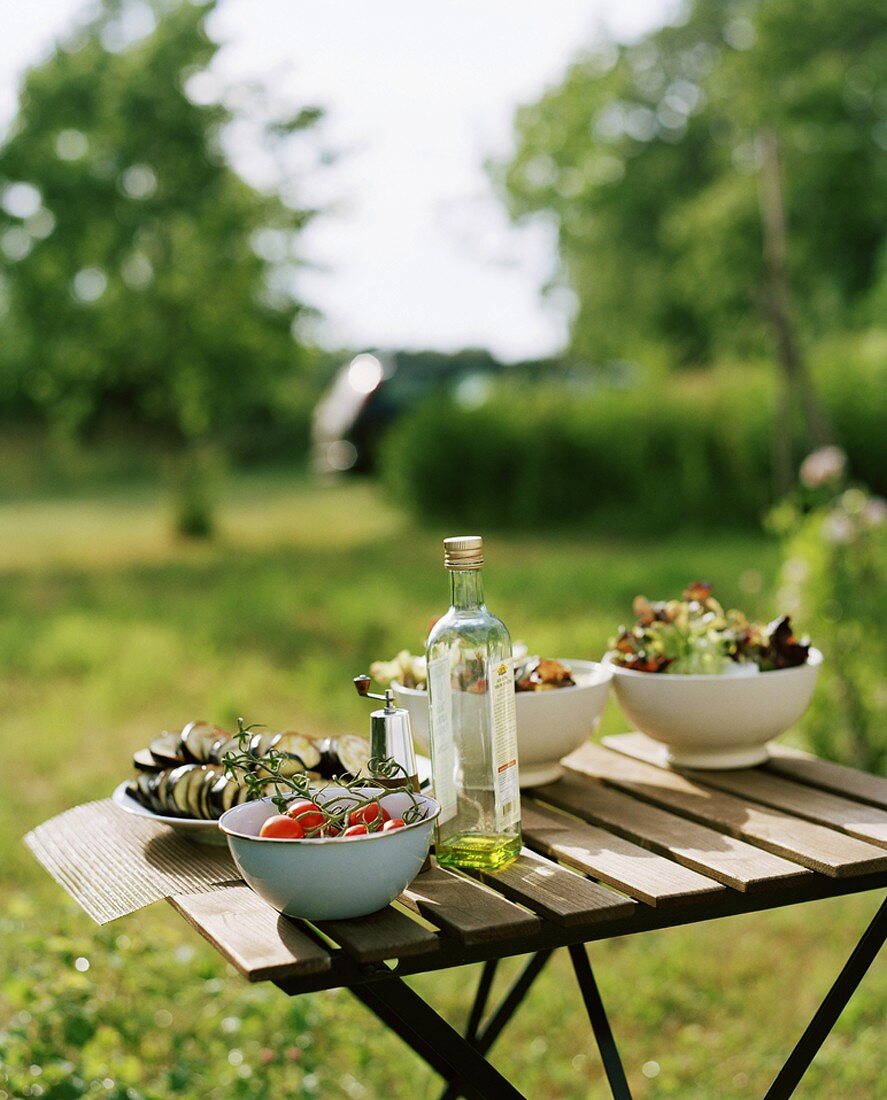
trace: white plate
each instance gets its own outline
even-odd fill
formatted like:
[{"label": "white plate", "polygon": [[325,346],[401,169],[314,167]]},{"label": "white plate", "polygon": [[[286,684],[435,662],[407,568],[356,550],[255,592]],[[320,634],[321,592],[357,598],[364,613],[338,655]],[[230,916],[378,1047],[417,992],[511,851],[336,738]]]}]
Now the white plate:
[{"label": "white plate", "polygon": [[[114,804],[126,812],[168,825],[181,835],[195,842],[224,847],[227,843],[227,837],[218,829],[218,820],[206,820],[160,815],[142,805],[129,795],[127,789],[127,780],[116,787],[111,797]],[[420,783],[423,787],[430,783],[431,773],[430,759],[417,754],[417,770]]]},{"label": "white plate", "polygon": [[127,793],[127,780],[116,787],[111,797],[114,804],[126,812],[152,820],[172,827],[176,832],[190,840],[201,843],[226,847],[227,840],[224,834],[219,830],[217,821],[167,816],[158,814],[143,806]]}]

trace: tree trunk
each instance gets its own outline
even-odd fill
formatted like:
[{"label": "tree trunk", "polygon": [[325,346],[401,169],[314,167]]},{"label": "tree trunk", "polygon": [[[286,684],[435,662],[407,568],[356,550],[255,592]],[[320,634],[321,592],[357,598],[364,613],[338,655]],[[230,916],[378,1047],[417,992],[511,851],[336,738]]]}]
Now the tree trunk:
[{"label": "tree trunk", "polygon": [[760,176],[760,201],[763,236],[763,252],[767,278],[765,306],[773,337],[780,374],[776,421],[774,425],[774,481],[777,495],[782,496],[792,488],[795,473],[792,440],[792,416],[795,406],[799,404],[804,431],[804,448],[825,446],[832,441],[828,419],[815,391],[795,336],[791,316],[787,258],[787,234],[778,135],[774,128],[765,128],[759,136],[762,161]]}]

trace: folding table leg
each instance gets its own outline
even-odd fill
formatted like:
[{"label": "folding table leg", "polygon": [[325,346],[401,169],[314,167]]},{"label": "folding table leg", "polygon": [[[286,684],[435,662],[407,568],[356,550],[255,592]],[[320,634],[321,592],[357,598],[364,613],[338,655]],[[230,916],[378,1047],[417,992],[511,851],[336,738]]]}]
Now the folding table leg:
[{"label": "folding table leg", "polygon": [[484,964],[478,987],[465,1032],[466,1040],[473,1043],[475,1039],[485,1011],[490,992],[497,968],[498,959],[489,959]]},{"label": "folding table leg", "polygon": [[766,1094],[765,1100],[785,1100],[790,1097],[825,1040],[887,938],[887,900],[885,900],[869,925],[805,1031]]},{"label": "folding table leg", "polygon": [[469,1100],[523,1100],[521,1095],[481,1054],[444,1020],[417,994],[399,978],[395,977],[352,987],[351,992],[450,1083],[458,1083],[458,1087]]},{"label": "folding table leg", "polygon": [[[515,980],[486,1027],[472,1041],[473,1046],[479,1053],[484,1054],[489,1050],[514,1013],[545,964],[553,953],[553,948],[537,952],[530,960]],[[458,1084],[452,1082],[441,1096],[440,1100],[456,1100],[462,1093]]]},{"label": "folding table leg", "polygon": [[619,1054],[593,974],[584,945],[578,944],[569,947],[572,963],[598,1046],[614,1100],[631,1100],[631,1094]]}]

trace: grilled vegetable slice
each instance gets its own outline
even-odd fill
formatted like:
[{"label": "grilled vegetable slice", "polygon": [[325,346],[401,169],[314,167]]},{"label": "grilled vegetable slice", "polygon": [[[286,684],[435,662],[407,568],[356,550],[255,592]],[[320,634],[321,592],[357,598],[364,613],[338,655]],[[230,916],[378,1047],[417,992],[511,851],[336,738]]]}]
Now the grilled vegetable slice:
[{"label": "grilled vegetable slice", "polygon": [[166,732],[150,743],[149,752],[161,767],[174,767],[184,762],[180,749],[180,739],[179,735]]},{"label": "grilled vegetable slice", "polygon": [[172,772],[168,769],[159,773],[155,779],[154,788],[154,795],[157,808],[159,813],[165,815],[169,812],[167,798],[169,778]]},{"label": "grilled vegetable slice", "polygon": [[190,812],[187,803],[187,789],[188,777],[199,767],[194,764],[185,764],[172,770],[168,777],[166,798],[167,812],[175,816],[189,816]]},{"label": "grilled vegetable slice", "polygon": [[166,765],[159,763],[149,749],[139,749],[133,756],[133,765],[140,771],[151,773],[161,772]]},{"label": "grilled vegetable slice", "polygon": [[285,755],[299,760],[303,766],[290,773],[281,768],[281,774],[293,774],[297,770],[309,770],[318,766],[321,760],[321,750],[315,741],[292,730],[287,730],[276,735],[271,742],[271,748]]},{"label": "grilled vegetable slice", "polygon": [[211,793],[212,802],[214,807],[214,817],[219,817],[236,803],[239,785],[235,780],[223,775],[219,777],[213,785]]},{"label": "grilled vegetable slice", "polygon": [[341,765],[346,773],[355,777],[362,772],[366,774],[370,756],[370,744],[365,738],[355,735],[343,735],[336,740],[336,752]]},{"label": "grilled vegetable slice", "polygon": [[181,744],[183,753],[186,758],[197,763],[205,763],[209,761],[215,744],[222,739],[227,739],[229,735],[223,730],[203,720],[189,723],[183,730],[181,734]]},{"label": "grilled vegetable slice", "polygon": [[324,744],[322,756],[318,770],[326,778],[350,776],[355,777],[361,772],[366,773],[370,757],[370,746],[367,740],[357,735],[344,735],[337,738],[331,738]]},{"label": "grilled vegetable slice", "polygon": [[276,732],[255,733],[250,740],[249,745],[247,750],[249,754],[257,758],[264,756],[268,751],[274,738],[279,735]]}]

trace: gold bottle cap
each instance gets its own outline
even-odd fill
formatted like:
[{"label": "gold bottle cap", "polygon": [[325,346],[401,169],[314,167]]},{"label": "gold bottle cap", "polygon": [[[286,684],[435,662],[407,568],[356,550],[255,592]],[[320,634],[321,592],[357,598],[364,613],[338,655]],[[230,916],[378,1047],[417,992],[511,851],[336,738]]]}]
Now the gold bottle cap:
[{"label": "gold bottle cap", "polygon": [[483,540],[481,536],[459,536],[444,539],[444,563],[446,568],[452,570],[474,570],[479,569],[484,565],[483,546]]}]

